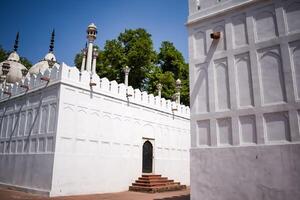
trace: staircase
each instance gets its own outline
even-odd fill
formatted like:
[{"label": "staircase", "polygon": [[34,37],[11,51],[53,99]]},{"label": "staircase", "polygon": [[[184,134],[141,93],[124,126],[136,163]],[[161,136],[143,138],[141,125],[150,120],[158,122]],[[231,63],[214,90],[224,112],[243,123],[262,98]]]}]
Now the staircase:
[{"label": "staircase", "polygon": [[161,175],[149,174],[143,174],[141,178],[140,176],[132,185],[132,186],[129,187],[129,191],[144,192],[153,193],[157,192],[172,191],[186,189],[186,187],[185,185],[181,185],[180,182],[174,182],[174,180],[168,180],[168,178],[166,177],[162,177]]}]

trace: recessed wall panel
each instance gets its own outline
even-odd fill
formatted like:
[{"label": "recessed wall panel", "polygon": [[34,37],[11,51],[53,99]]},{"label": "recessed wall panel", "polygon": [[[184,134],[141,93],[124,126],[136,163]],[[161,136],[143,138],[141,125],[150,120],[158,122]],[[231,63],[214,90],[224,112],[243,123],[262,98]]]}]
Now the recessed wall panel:
[{"label": "recessed wall panel", "polygon": [[260,75],[262,94],[262,98],[263,104],[268,104],[284,102],[286,101],[285,85],[283,73],[281,56],[280,51],[278,46],[277,46],[275,47],[274,47],[258,50],[259,58],[260,71]]},{"label": "recessed wall panel", "polygon": [[215,62],[215,84],[216,98],[217,110],[228,110],[230,107],[229,81],[228,76],[228,71],[227,60],[223,59]]},{"label": "recessed wall panel", "polygon": [[198,141],[198,145],[211,145],[210,128],[210,124],[209,120],[204,120],[202,121],[198,121],[197,124],[197,137],[196,137]]},{"label": "recessed wall panel", "polygon": [[300,2],[293,2],[289,4],[286,7],[285,12],[286,10],[286,15],[288,30],[289,32],[300,31]]},{"label": "recessed wall panel", "polygon": [[218,141],[219,144],[222,145],[232,145],[232,129],[231,118],[221,118],[223,119],[218,119],[217,122]]},{"label": "recessed wall panel", "polygon": [[50,109],[49,124],[48,131],[52,133],[53,132],[55,131],[56,125],[56,103],[52,103],[54,104],[50,104]]},{"label": "recessed wall panel", "polygon": [[290,131],[288,113],[286,112],[278,112],[276,113],[272,113],[264,114],[265,124],[265,131],[267,138],[268,141],[271,142],[286,141],[290,141]]},{"label": "recessed wall panel", "polygon": [[40,130],[40,108],[36,108],[35,110],[34,108],[34,112],[33,127],[32,134],[38,134]]},{"label": "recessed wall panel", "polygon": [[196,31],[196,32],[194,36],[194,44],[195,48],[194,57],[197,58],[202,57],[206,55],[206,35],[205,31]]},{"label": "recessed wall panel", "polygon": [[27,112],[26,127],[25,136],[27,136],[31,134],[32,133],[33,123],[33,110],[28,110]]},{"label": "recessed wall panel", "polygon": [[40,133],[47,133],[48,119],[48,105],[46,105],[42,107],[41,114],[41,124]]},{"label": "recessed wall panel", "polygon": [[197,76],[197,80],[198,79],[196,88],[198,89],[197,95],[196,99],[197,98],[196,104],[197,113],[202,113],[209,112],[209,103],[208,78],[207,69],[204,67],[203,67],[199,69],[199,75]]},{"label": "recessed wall panel", "polygon": [[290,51],[292,62],[293,76],[296,93],[296,95],[295,95],[297,99],[300,99],[300,41],[297,41],[290,44]]},{"label": "recessed wall panel", "polygon": [[53,137],[47,137],[47,144],[46,142],[47,148],[46,147],[47,151],[48,152],[53,152],[54,150],[54,141]]},{"label": "recessed wall panel", "polygon": [[234,47],[237,47],[242,46],[248,44],[247,28],[246,25],[246,18],[245,14],[241,14],[241,15],[236,16],[232,18],[233,32],[234,33],[233,35]]},{"label": "recessed wall panel", "polygon": [[236,84],[238,92],[237,94],[239,107],[252,106],[254,105],[253,94],[252,80],[250,63],[249,54],[247,53],[245,54],[239,55],[235,57],[236,73],[237,84]]},{"label": "recessed wall panel", "polygon": [[272,6],[268,7],[258,11],[255,15],[254,17],[255,21],[254,20],[256,31],[256,35],[257,41],[264,41],[276,37],[278,33],[277,34],[277,29],[275,13],[274,8],[275,7]]},{"label": "recessed wall panel", "polygon": [[26,118],[26,113],[24,110],[22,113],[21,111],[20,118],[20,123],[19,121],[20,125],[18,133],[19,136],[23,136],[25,132]]},{"label": "recessed wall panel", "polygon": [[8,116],[4,116],[2,122],[1,133],[1,137],[4,138],[6,137],[7,128]]},{"label": "recessed wall panel", "polygon": [[241,139],[241,143],[244,144],[253,144],[257,143],[257,137],[256,126],[255,117],[254,115],[250,115],[248,116],[241,116],[239,119],[240,133]]},{"label": "recessed wall panel", "polygon": [[220,32],[221,36],[220,35],[220,39],[216,40],[211,41],[216,44],[212,44],[215,45],[216,45],[216,51],[219,52],[217,51],[222,51],[226,50],[226,37],[224,24],[223,23],[219,25],[217,25],[215,26],[212,31],[215,32]]}]

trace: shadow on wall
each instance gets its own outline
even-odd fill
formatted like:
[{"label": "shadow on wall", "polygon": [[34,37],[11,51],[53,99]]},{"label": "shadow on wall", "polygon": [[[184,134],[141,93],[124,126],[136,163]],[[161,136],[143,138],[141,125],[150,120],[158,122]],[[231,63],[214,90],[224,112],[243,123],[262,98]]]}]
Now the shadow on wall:
[{"label": "shadow on wall", "polygon": [[[212,60],[212,58],[216,50],[219,40],[213,40],[210,47],[205,60],[201,66],[205,66],[203,67],[206,71],[207,74],[208,67],[210,64]],[[190,103],[191,103],[190,107],[193,107],[195,102],[196,102],[195,100],[197,96],[200,91],[199,89],[199,85],[202,85],[202,83],[205,77],[203,76],[199,76],[195,82],[194,87],[191,92],[191,96]]]},{"label": "shadow on wall", "polygon": [[[25,140],[25,144],[23,148],[24,153],[29,151],[29,143],[35,124],[38,123],[37,120],[40,114],[41,107],[43,102],[43,92],[40,92],[39,97],[39,103],[38,105],[36,114],[31,125],[30,126],[28,133]],[[15,134],[15,137],[18,133],[16,132],[17,130],[20,118],[20,114],[25,104],[22,104],[16,114],[17,118],[15,122],[12,130],[11,133],[8,133],[9,137],[9,143],[7,147],[6,148],[6,152],[9,152],[11,144],[12,139]],[[2,124],[3,116],[4,116],[6,112],[6,108],[5,110],[2,117],[0,125]],[[45,87],[47,87],[48,84],[47,83]],[[24,133],[25,135],[27,134],[25,133]],[[26,129],[25,131],[27,131]]]},{"label": "shadow on wall", "polygon": [[[27,137],[25,141],[24,150],[24,152],[28,152],[30,151],[29,148],[29,143],[33,130],[34,127],[36,123],[38,123],[40,122],[37,122],[38,116],[39,118],[41,108],[43,101],[43,89],[41,93],[40,92],[40,97],[39,102],[35,116],[32,124],[29,130],[28,136]],[[21,110],[20,111],[21,113]]]},{"label": "shadow on wall", "polygon": [[156,200],[190,200],[190,195],[182,195],[180,196],[166,197],[167,198],[153,199]]}]

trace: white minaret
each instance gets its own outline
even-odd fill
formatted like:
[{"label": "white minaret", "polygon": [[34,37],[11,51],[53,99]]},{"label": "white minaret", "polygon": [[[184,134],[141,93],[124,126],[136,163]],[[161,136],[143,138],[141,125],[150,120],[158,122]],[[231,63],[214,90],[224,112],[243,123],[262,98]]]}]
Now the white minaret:
[{"label": "white minaret", "polygon": [[130,70],[131,69],[127,66],[125,66],[123,70],[125,74],[125,85],[128,86],[128,78]]},{"label": "white minaret", "polygon": [[87,55],[86,68],[87,71],[92,72],[92,65],[93,49],[93,43],[96,38],[97,30],[97,28],[94,23],[91,23],[88,27],[87,31],[88,47]]}]

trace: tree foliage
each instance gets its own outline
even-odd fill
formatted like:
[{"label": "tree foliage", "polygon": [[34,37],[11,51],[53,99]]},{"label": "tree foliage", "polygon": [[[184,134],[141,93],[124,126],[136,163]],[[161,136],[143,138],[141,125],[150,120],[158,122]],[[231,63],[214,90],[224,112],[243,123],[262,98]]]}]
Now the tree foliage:
[{"label": "tree foliage", "polygon": [[[160,50],[157,57],[158,58],[157,62],[160,69],[160,71],[153,71],[154,74],[149,74],[150,78],[148,79],[153,80],[153,84],[161,83],[163,86],[162,92],[162,96],[171,99],[175,92],[175,83],[176,79],[180,79],[182,83],[181,88],[181,100],[185,105],[189,105],[189,93],[188,68],[188,64],[186,64],[182,55],[171,42],[167,41],[163,41],[161,45]],[[148,91],[155,92],[155,88],[151,86],[152,84],[149,84]]]},{"label": "tree foliage", "polygon": [[[175,81],[179,78],[182,82],[181,97],[182,103],[189,106],[188,66],[182,55],[171,42],[166,41],[162,42],[161,46],[158,53],[155,52],[151,36],[145,29],[140,28],[138,29],[127,29],[119,35],[116,39],[108,40],[105,43],[103,50],[99,50],[99,55],[97,59],[97,74],[101,77],[106,77],[111,80],[115,80],[118,82],[124,82],[124,75],[123,68],[128,65],[131,69],[129,76],[129,85],[142,90],[145,90],[151,93],[157,94],[157,87],[158,83],[162,83],[162,97],[169,99],[175,94]],[[77,54],[74,61],[76,66],[80,68],[82,60],[82,54]]]},{"label": "tree foliage", "polygon": [[[2,48],[1,44],[0,47],[0,62],[2,62],[6,60],[7,60],[7,59],[9,55],[11,53]],[[22,63],[28,70],[32,65],[32,64],[28,59],[24,57],[20,57],[20,63]]]},{"label": "tree foliage", "polygon": [[2,62],[6,60],[8,56],[8,54],[2,47],[1,45],[0,47],[0,62]]}]

